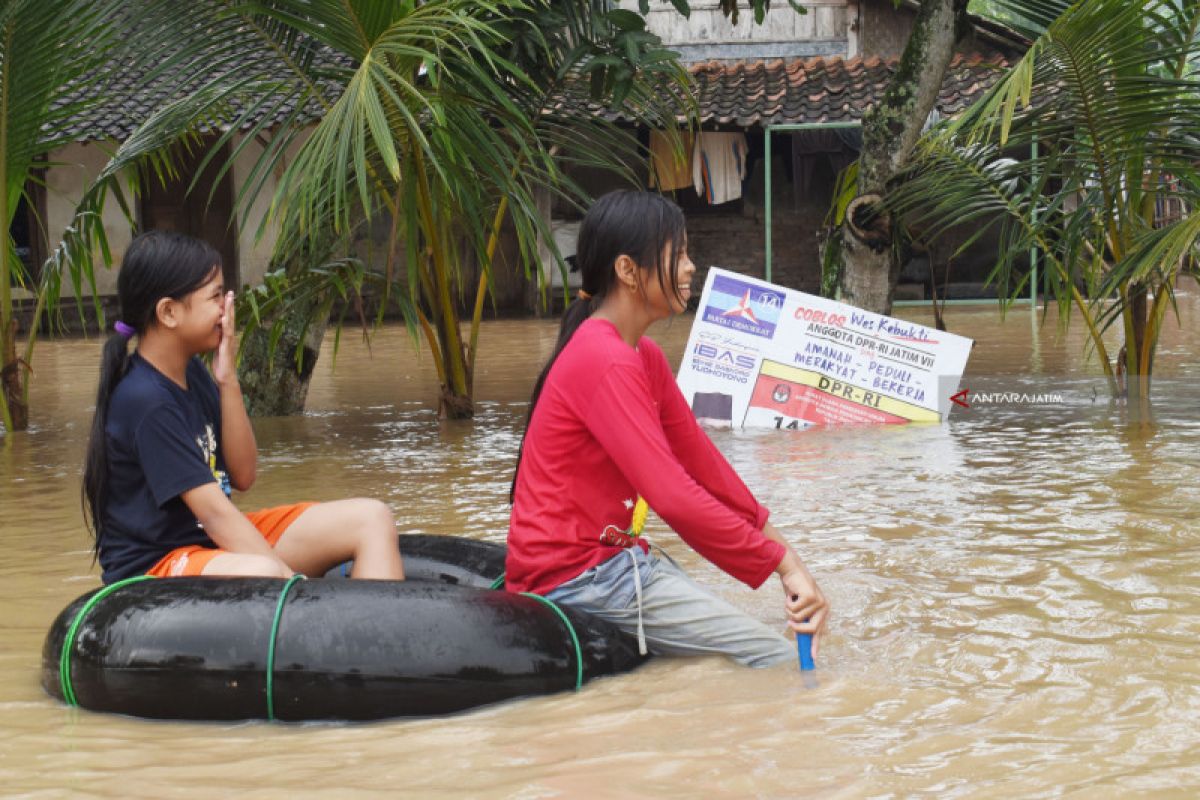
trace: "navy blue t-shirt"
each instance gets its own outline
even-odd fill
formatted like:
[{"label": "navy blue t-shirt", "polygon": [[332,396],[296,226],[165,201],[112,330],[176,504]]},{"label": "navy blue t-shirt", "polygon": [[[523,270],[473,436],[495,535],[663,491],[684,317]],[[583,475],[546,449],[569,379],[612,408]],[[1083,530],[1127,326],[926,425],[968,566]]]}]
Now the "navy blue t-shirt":
[{"label": "navy blue t-shirt", "polygon": [[230,488],[220,447],[221,416],[218,388],[202,362],[192,358],[186,372],[187,390],[180,387],[135,353],[128,372],[117,385],[110,402],[106,431],[109,472],[105,513],[100,529],[99,559],[105,583],[144,573],[171,550],[187,545],[215,546],[180,497],[185,491],[217,481],[228,496]]}]

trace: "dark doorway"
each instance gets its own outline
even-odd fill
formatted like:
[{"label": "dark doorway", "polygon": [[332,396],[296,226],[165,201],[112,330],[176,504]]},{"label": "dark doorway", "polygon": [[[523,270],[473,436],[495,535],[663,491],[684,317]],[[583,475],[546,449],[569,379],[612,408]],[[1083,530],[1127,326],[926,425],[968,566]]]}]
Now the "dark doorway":
[{"label": "dark doorway", "polygon": [[34,179],[26,183],[25,192],[20,195],[9,230],[17,257],[23,265],[23,282],[27,289],[34,290],[40,279],[42,266],[47,256],[47,245],[44,233],[45,205],[44,170],[35,170]]},{"label": "dark doorway", "polygon": [[240,271],[238,266],[236,227],[233,220],[234,195],[230,173],[226,173],[213,190],[220,165],[228,158],[228,148],[214,156],[189,193],[189,187],[212,143],[208,140],[189,154],[180,154],[178,178],[163,184],[155,175],[149,178],[141,199],[142,230],[160,229],[180,232],[206,241],[216,248],[222,257],[224,284],[230,290],[240,289]]}]

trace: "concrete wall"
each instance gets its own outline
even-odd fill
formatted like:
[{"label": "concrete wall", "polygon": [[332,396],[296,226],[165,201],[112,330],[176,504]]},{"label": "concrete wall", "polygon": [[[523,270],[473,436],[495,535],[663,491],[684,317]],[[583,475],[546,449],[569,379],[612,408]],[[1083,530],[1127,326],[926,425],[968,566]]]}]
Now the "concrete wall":
[{"label": "concrete wall", "polygon": [[[61,240],[64,232],[73,219],[75,209],[85,190],[102,170],[110,158],[105,148],[115,148],[114,144],[108,143],[103,147],[96,143],[72,143],[52,153],[47,161],[56,165],[46,170],[46,217],[47,251],[51,253]],[[94,260],[98,293],[102,295],[116,294],[116,268],[132,238],[132,231],[117,202],[108,202],[103,212],[102,219],[114,263],[114,269],[103,269],[103,259],[97,254]],[[64,294],[73,294],[69,286],[64,286]]]},{"label": "concrete wall", "polygon": [[[239,214],[237,229],[237,247],[240,278],[243,284],[252,286],[260,284],[270,265],[270,255],[278,237],[278,225],[272,223],[265,227],[259,239],[258,232],[260,223],[269,209],[280,172],[271,176],[267,181],[246,214]],[[238,155],[231,170],[235,200],[250,176],[252,168],[264,149],[257,141],[250,141]],[[236,149],[244,139],[240,136],[230,145]]]},{"label": "concrete wall", "polygon": [[[68,145],[52,153],[49,160],[54,166],[46,169],[46,219],[48,248],[52,250],[59,242],[85,189],[103,169],[110,156],[105,148],[115,148],[115,144],[87,142]],[[250,209],[245,226],[238,225],[237,246],[242,283],[258,285],[269,267],[271,254],[278,237],[278,225],[268,224],[259,237],[258,231],[261,220],[269,209],[278,179],[286,165],[286,160],[266,181]],[[132,230],[117,203],[110,200],[105,206],[103,220],[113,260],[113,269],[104,269],[99,253],[94,260],[99,295],[115,295],[117,268],[132,237]],[[263,148],[256,142],[251,142],[238,156],[232,169],[235,196],[250,175],[252,169]],[[300,148],[300,139],[289,148],[289,159]]]},{"label": "concrete wall", "polygon": [[[238,233],[238,252],[241,280],[243,284],[253,286],[259,285],[270,268],[271,255],[279,237],[279,225],[272,222],[263,227],[260,236],[259,231],[262,221],[269,210],[280,178],[307,138],[307,134],[303,134],[295,139],[288,148],[282,161],[265,181],[254,202],[244,216],[239,218]],[[254,166],[264,149],[257,141],[250,141],[238,155],[233,165],[232,172],[235,200],[240,189],[250,178]],[[242,140],[240,136],[230,145],[235,150]],[[239,224],[244,217],[245,224]]]},{"label": "concrete wall", "polygon": [[860,20],[859,41],[863,55],[885,58],[899,58],[905,48],[913,27],[915,19],[914,12],[905,8],[896,8],[890,0],[863,0],[860,9]]},{"label": "concrete wall", "polygon": [[[891,0],[861,0],[859,10],[859,43],[863,55],[897,59],[902,55],[915,24],[916,10],[906,3],[897,8]],[[1014,59],[1020,57],[1021,51],[977,31],[959,42],[955,52],[962,53],[999,51]]]}]

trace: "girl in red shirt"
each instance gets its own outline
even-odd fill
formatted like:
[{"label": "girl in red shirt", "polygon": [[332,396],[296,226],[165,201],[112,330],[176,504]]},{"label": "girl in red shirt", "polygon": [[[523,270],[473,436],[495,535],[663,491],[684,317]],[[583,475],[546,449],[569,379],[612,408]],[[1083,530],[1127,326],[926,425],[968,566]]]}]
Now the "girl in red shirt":
[{"label": "girl in red shirt", "polygon": [[695,269],[687,254],[684,217],[677,205],[654,193],[619,191],[601,197],[586,214],[579,232],[576,260],[584,287],[565,312],[554,354],[536,382],[513,487],[506,576],[509,591],[531,591],[602,617],[637,635],[644,652],[675,655],[722,653],[754,667],[795,659],[793,643],[697,585],[670,560],[653,557],[645,540],[629,534],[638,495],[690,546],[721,569],[755,589],[774,571],[782,581],[789,624],[794,631],[812,634],[815,655],[829,614],[826,599],[801,560],[769,522],[767,513],[699,427],[660,348],[643,334],[652,323],[685,310]]}]

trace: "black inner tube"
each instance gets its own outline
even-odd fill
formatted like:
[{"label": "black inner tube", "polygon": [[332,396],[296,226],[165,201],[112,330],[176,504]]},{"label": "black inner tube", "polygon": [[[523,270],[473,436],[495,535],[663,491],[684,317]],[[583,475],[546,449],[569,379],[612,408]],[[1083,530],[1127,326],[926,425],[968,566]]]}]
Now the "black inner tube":
[{"label": "black inner tube", "polygon": [[[504,566],[504,546],[458,538],[408,536],[400,541],[410,579],[404,582],[319,579],[297,582],[289,593],[277,632],[272,694],[275,716],[284,720],[335,719],[359,720],[446,714],[522,696],[574,689],[579,657],[561,618],[533,598],[485,589]],[[81,622],[71,649],[71,678],[79,706],[155,718],[230,720],[267,717],[266,663],[276,606],[284,581],[278,579],[197,577],[157,579],[126,586],[99,601]],[[563,607],[579,639],[584,680],[631,670],[643,662],[634,640],[603,621]],[[69,604],[51,627],[43,653],[43,685],[51,695],[62,698],[58,667],[67,629],[91,594]]]}]

